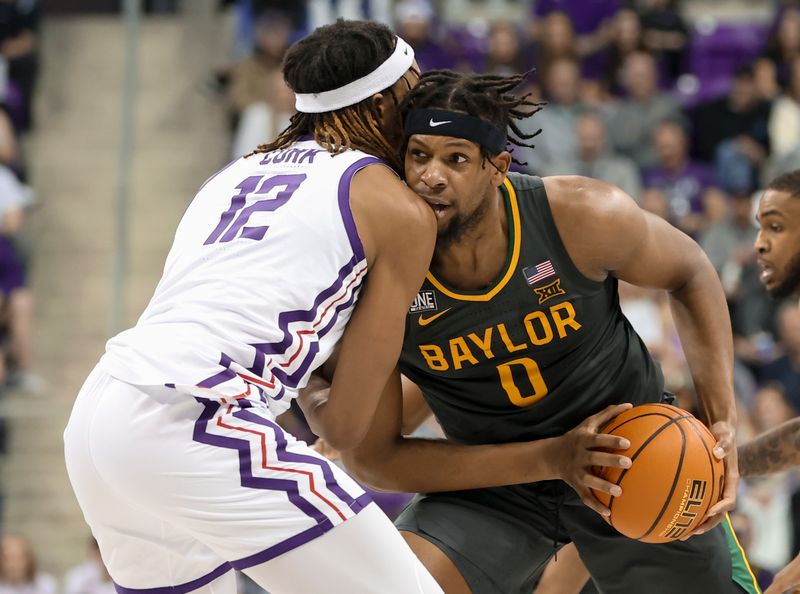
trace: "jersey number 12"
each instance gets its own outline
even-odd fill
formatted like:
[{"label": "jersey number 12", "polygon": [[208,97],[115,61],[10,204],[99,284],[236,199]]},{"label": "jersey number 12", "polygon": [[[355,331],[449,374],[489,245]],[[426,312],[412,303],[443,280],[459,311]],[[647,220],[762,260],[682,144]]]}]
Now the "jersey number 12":
[{"label": "jersey number 12", "polygon": [[[276,210],[287,203],[297,189],[306,178],[306,174],[285,174],[272,176],[253,176],[249,177],[236,187],[238,193],[232,197],[230,206],[221,216],[217,226],[205,241],[204,245],[229,242],[237,238],[244,238],[254,240],[262,240],[268,230],[268,226],[246,226],[251,216],[258,212],[271,212]],[[248,196],[258,197],[265,196],[252,202],[249,206],[245,206]],[[267,198],[274,190],[283,188],[271,197]]]}]

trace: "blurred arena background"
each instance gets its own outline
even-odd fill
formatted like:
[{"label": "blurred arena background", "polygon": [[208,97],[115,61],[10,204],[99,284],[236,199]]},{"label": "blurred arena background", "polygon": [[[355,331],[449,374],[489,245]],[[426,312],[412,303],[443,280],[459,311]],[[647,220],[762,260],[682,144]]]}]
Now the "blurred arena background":
[{"label": "blurred arena background", "polygon": [[[761,186],[774,175],[800,167],[800,2],[788,0],[307,0],[0,0],[0,335],[0,543],[0,594],[72,592],[64,583],[66,571],[90,558],[89,536],[71,492],[63,465],[61,436],[74,396],[112,333],[133,323],[154,290],[178,219],[201,182],[230,160],[281,131],[292,112],[293,100],[278,72],[285,47],[314,27],[341,16],[386,21],[415,47],[421,68],[454,68],[507,73],[535,69],[527,88],[549,104],[529,125],[543,128],[535,150],[517,156],[533,174],[586,174],[620,185],[642,204],[690,234],[707,250],[727,292],[736,337],[740,438],[744,440],[800,412],[800,309],[771,302],[758,282],[752,243],[756,232],[752,214]],[[763,585],[800,549],[800,483],[795,473],[743,484],[734,524]],[[686,409],[695,407],[691,383],[664,297],[621,286],[624,311],[664,367],[669,385]],[[15,590],[3,576],[16,561],[9,550],[35,560],[45,585]]]}]

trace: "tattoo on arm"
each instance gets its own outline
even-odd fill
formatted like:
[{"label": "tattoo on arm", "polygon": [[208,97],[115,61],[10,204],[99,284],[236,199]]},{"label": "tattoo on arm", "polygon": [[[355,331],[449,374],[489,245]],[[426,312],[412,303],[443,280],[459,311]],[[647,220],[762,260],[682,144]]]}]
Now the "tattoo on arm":
[{"label": "tattoo on arm", "polygon": [[800,416],[779,426],[759,436],[752,441],[739,448],[739,470],[742,477],[763,475],[782,471],[800,465]]}]

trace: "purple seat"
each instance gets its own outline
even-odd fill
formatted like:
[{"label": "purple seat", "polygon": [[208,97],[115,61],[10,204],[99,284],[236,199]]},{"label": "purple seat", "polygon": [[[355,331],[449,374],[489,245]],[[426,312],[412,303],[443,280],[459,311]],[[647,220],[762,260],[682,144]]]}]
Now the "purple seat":
[{"label": "purple seat", "polygon": [[729,91],[734,73],[738,67],[752,63],[762,52],[767,42],[769,24],[701,23],[693,28],[689,51],[688,72],[697,78],[698,86],[690,92],[679,92],[678,95],[685,106],[689,107],[724,95]]},{"label": "purple seat", "polygon": [[738,67],[752,62],[762,51],[767,41],[768,24],[760,25],[722,23],[708,26],[699,25],[694,28],[689,53],[689,72],[704,80],[719,78],[729,78]]}]

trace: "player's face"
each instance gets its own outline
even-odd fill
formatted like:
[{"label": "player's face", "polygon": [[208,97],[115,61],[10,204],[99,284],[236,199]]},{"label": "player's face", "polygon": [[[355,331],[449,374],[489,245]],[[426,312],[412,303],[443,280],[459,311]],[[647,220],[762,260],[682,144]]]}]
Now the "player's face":
[{"label": "player's face", "polygon": [[508,166],[501,164],[502,173],[485,160],[477,143],[460,138],[417,134],[410,137],[405,156],[405,172],[407,185],[429,203],[438,219],[438,243],[455,241],[480,222],[487,209],[491,197],[504,178],[504,169]]},{"label": "player's face", "polygon": [[785,297],[793,293],[800,294],[800,197],[793,197],[789,193],[768,189],[764,194],[759,205],[757,216],[760,228],[755,244],[758,255],[758,263],[761,270],[760,279],[770,293],[777,297]]}]

